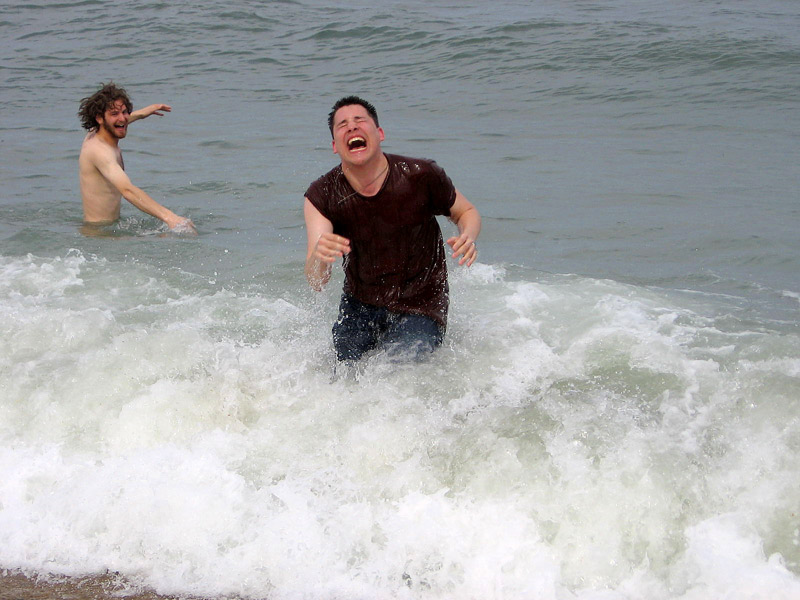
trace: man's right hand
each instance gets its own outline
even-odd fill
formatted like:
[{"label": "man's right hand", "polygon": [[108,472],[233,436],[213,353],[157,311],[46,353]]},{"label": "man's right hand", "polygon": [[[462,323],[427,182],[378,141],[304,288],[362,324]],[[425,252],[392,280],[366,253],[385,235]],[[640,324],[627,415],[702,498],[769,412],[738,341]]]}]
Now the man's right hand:
[{"label": "man's right hand", "polygon": [[318,239],[314,251],[314,257],[318,260],[328,263],[332,263],[350,252],[350,240],[334,233],[322,233]]}]

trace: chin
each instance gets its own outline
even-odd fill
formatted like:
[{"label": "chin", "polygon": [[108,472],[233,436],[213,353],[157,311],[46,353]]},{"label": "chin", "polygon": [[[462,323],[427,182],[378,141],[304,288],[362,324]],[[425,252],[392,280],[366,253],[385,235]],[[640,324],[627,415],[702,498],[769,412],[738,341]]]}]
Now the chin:
[{"label": "chin", "polygon": [[363,151],[358,153],[352,154],[351,153],[349,157],[351,162],[355,163],[359,163],[366,162],[371,158],[373,154],[367,151]]}]

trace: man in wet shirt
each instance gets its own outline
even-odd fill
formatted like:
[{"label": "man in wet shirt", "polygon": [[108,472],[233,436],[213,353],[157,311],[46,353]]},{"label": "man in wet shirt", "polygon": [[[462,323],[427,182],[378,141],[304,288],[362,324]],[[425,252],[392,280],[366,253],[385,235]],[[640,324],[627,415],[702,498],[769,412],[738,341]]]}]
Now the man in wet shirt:
[{"label": "man in wet shirt", "polygon": [[81,100],[79,115],[82,125],[88,132],[83,142],[79,158],[79,176],[85,224],[102,225],[113,223],[120,218],[121,196],[125,198],[138,209],[161,220],[173,231],[185,233],[196,233],[195,227],[189,219],[179,216],[157,202],[141,189],[133,185],[125,171],[119,141],[127,136],[128,124],[155,114],[160,116],[165,112],[169,112],[172,108],[165,104],[154,104],[133,112],[131,102],[125,90],[111,82],[103,86],[91,96]]},{"label": "man in wet shirt", "polygon": [[390,355],[406,354],[420,359],[442,343],[447,321],[448,293],[446,254],[436,215],[446,216],[458,226],[459,234],[446,240],[459,265],[471,266],[477,257],[476,240],[481,230],[481,218],[476,208],[456,189],[447,175],[434,161],[383,153],[380,146],[386,135],[379,125],[376,109],[368,102],[354,95],[336,101],[328,117],[334,153],[339,155],[340,164],[311,184],[306,192],[304,211],[308,242],[305,274],[312,289],[321,290],[330,279],[332,264],[342,257],[345,277],[338,318],[333,327],[333,341],[338,360],[352,363],[371,350],[384,346]]}]

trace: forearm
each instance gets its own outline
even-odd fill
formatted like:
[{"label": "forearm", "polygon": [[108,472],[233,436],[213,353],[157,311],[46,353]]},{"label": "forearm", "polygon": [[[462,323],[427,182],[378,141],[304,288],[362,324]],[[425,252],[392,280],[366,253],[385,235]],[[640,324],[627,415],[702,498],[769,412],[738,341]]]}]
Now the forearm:
[{"label": "forearm", "polygon": [[134,186],[130,186],[122,191],[123,197],[138,209],[164,222],[168,227],[173,228],[183,220],[183,219],[167,208],[157,202],[145,192],[139,188]]},{"label": "forearm", "polygon": [[477,240],[481,230],[481,217],[477,209],[473,206],[463,212],[455,222],[461,235],[465,235],[474,241]]},{"label": "forearm", "polygon": [[310,254],[306,259],[305,270],[305,276],[310,286],[316,291],[321,291],[329,281],[331,276],[332,266],[330,263],[324,262],[318,259],[314,254]]},{"label": "forearm", "polygon": [[455,223],[459,230],[459,236],[449,238],[447,242],[453,250],[453,258],[459,257],[459,264],[471,266],[477,258],[477,248],[476,241],[481,229],[481,219],[479,211],[457,190],[455,202],[451,208],[450,220]]},{"label": "forearm", "polygon": [[134,122],[142,119],[147,116],[142,109],[129,113],[128,122],[130,124]]},{"label": "forearm", "polygon": [[162,117],[164,112],[171,112],[171,106],[161,103],[150,105],[138,110],[131,112],[128,120],[129,124],[131,123],[150,116],[150,115],[155,114]]},{"label": "forearm", "polygon": [[349,240],[333,233],[333,224],[305,197],[304,204],[304,217],[306,226],[308,243],[307,254],[304,272],[309,285],[316,291],[321,291],[330,280],[333,262],[350,252]]}]

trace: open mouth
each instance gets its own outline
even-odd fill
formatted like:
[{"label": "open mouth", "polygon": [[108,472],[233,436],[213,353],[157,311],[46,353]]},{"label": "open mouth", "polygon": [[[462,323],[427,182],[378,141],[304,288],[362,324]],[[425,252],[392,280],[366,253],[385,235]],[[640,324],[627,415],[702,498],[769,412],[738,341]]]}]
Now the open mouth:
[{"label": "open mouth", "polygon": [[356,150],[366,148],[366,140],[361,137],[354,137],[347,141],[347,146],[349,150]]}]

